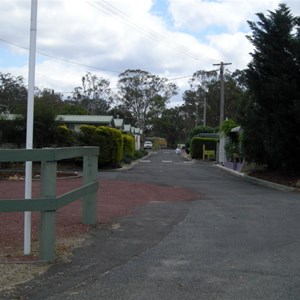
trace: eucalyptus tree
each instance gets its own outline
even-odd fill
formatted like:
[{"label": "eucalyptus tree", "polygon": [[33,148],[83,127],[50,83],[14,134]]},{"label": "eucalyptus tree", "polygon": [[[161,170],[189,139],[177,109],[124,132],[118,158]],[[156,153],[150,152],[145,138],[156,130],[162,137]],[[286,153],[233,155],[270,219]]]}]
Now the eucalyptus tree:
[{"label": "eucalyptus tree", "polygon": [[20,113],[26,108],[27,94],[27,90],[23,82],[23,78],[20,76],[16,77],[9,73],[0,73],[0,112]]},{"label": "eucalyptus tree", "polygon": [[[185,91],[183,95],[184,104],[187,115],[194,124],[194,126],[203,125],[214,127],[219,126],[220,106],[220,79],[217,70],[209,71],[200,70],[194,73],[191,80],[189,81],[190,89]],[[237,70],[232,73],[225,69],[224,79],[225,85],[225,105],[224,109],[226,118],[236,118],[237,113],[240,102],[246,92],[246,88],[244,82],[244,71]]]},{"label": "eucalyptus tree", "polygon": [[119,91],[119,101],[122,106],[131,113],[136,120],[136,126],[143,129],[152,122],[153,119],[157,117],[166,109],[166,105],[171,97],[177,94],[177,87],[175,84],[168,82],[168,78],[163,78],[145,71],[137,69],[138,70],[127,70],[119,75],[118,87]]},{"label": "eucalyptus tree", "polygon": [[110,80],[91,74],[89,71],[84,77],[83,75],[81,82],[81,86],[76,87],[73,92],[73,101],[88,112],[88,113],[92,115],[101,114],[107,114],[108,110],[109,110],[113,100],[113,95],[112,91],[110,87]]}]

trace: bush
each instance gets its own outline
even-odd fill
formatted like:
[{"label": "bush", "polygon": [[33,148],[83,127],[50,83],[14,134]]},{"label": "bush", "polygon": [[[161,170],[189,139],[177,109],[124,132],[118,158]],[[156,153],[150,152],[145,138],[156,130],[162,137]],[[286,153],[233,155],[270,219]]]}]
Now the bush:
[{"label": "bush", "polygon": [[56,141],[57,147],[67,147],[74,146],[75,144],[75,138],[72,130],[68,129],[66,125],[59,125],[56,130]]},{"label": "bush", "polygon": [[99,127],[88,125],[83,125],[79,128],[81,132],[79,136],[79,140],[81,145],[90,146],[98,146],[100,150],[99,151],[99,158],[98,160],[99,166],[106,166],[119,167],[121,161],[123,157],[123,142],[122,133],[118,130],[110,127],[104,126],[99,126]]},{"label": "bush", "polygon": [[149,153],[145,150],[136,150],[134,155],[134,159],[138,159],[142,158],[148,154]]},{"label": "bush", "polygon": [[124,134],[122,135],[123,139],[123,156],[129,158],[133,159],[134,158],[135,148],[135,140],[133,136],[132,135]]},{"label": "bush", "polygon": [[199,134],[202,133],[214,133],[215,131],[215,129],[211,127],[207,126],[206,126],[200,125],[202,126],[197,126],[192,129],[189,134],[189,141],[194,137]]}]

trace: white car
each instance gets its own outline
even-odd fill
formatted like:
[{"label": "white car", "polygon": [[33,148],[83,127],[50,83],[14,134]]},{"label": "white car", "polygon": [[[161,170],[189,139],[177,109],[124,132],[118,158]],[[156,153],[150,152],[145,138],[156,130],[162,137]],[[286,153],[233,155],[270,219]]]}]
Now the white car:
[{"label": "white car", "polygon": [[144,149],[152,149],[153,145],[154,144],[150,141],[145,141],[144,144]]}]

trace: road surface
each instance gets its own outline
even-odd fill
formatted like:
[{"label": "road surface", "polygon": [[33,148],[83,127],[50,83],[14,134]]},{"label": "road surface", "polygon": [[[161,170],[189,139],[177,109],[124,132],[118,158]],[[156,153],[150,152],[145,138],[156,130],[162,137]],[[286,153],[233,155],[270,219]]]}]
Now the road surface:
[{"label": "road surface", "polygon": [[192,161],[186,161],[173,150],[160,150],[143,159],[130,169],[119,172],[101,172],[98,177],[149,183],[174,187],[174,192],[178,186],[195,192],[199,197],[193,201],[179,201],[170,203],[154,201],[138,209],[135,215],[120,219],[116,228],[102,228],[95,231],[89,245],[77,251],[71,263],[55,265],[43,276],[26,285],[19,290],[20,299],[59,299],[63,300],[106,299],[189,299],[244,299],[300,299],[300,200],[299,193],[288,193],[252,184],[217,167],[213,163]]}]

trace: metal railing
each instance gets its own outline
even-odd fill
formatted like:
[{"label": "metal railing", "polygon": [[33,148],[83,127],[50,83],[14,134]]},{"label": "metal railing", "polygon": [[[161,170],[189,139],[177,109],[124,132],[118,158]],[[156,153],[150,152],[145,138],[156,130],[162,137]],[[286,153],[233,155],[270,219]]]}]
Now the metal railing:
[{"label": "metal railing", "polygon": [[[14,212],[37,211],[41,213],[39,232],[39,259],[51,262],[55,259],[55,220],[56,210],[78,199],[83,199],[83,211],[82,216],[84,224],[97,224],[97,192],[99,183],[97,179],[99,147],[72,147],[70,148],[56,148],[34,149],[29,150],[23,149],[8,149],[0,150],[0,162],[23,162],[30,161],[41,162],[41,171],[40,198],[26,199],[4,199],[0,200],[0,212]],[[56,194],[56,184],[57,162],[64,159],[76,158],[77,157],[83,157],[83,184],[81,187],[57,197]]]}]

